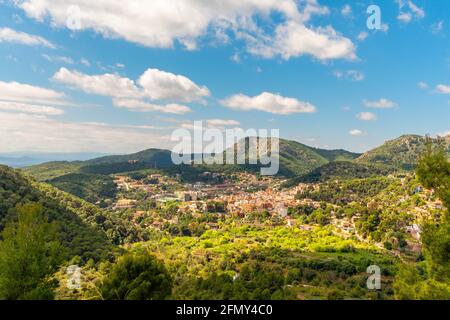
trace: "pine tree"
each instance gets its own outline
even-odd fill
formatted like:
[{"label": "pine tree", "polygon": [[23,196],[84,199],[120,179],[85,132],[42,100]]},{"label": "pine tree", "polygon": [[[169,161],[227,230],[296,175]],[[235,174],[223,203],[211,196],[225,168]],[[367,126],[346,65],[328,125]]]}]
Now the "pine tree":
[{"label": "pine tree", "polygon": [[53,291],[56,284],[50,279],[52,274],[56,271],[62,256],[61,252],[62,248],[60,244],[57,240],[57,233],[56,224],[48,222],[44,214],[44,208],[38,204],[30,203],[17,207],[17,220],[8,222],[1,236],[0,247],[0,299],[15,300],[27,300],[52,299],[54,295]]}]

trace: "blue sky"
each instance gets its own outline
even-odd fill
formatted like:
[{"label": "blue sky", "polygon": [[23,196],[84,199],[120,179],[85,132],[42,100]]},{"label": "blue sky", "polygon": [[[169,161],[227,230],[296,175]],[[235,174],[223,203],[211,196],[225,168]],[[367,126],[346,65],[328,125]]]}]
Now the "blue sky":
[{"label": "blue sky", "polygon": [[[102,1],[27,0],[23,1],[0,1],[0,153],[17,152],[88,152],[123,153],[154,147],[170,148],[170,132],[179,127],[188,127],[193,120],[205,120],[211,127],[278,128],[282,137],[323,148],[341,148],[361,152],[406,133],[437,135],[450,132],[450,5],[447,1],[399,0],[370,1],[280,0],[212,0],[206,5],[200,0],[148,1]],[[366,9],[371,4],[378,4],[382,14],[382,29],[368,30]]]}]

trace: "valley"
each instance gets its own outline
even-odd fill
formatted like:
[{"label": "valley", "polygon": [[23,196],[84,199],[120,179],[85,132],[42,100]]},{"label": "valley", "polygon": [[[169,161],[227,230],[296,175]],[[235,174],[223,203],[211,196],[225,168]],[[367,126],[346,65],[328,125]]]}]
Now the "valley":
[{"label": "valley", "polygon": [[[361,156],[341,150],[333,151],[319,150],[290,141],[281,140],[280,157],[281,168],[279,176],[269,177],[260,176],[254,168],[247,166],[189,165],[171,166],[169,151],[153,149],[130,155],[110,156],[86,161],[47,163],[19,170],[0,167],[0,227],[4,227],[20,205],[30,202],[40,203],[51,220],[59,225],[59,239],[65,249],[65,257],[53,277],[59,282],[54,292],[56,299],[104,299],[102,284],[115,267],[116,262],[129,254],[138,257],[151,253],[170,275],[170,288],[165,299],[392,299],[403,297],[398,276],[408,266],[424,267],[423,233],[429,223],[438,223],[447,214],[446,201],[436,189],[424,185],[414,170],[426,148],[426,139],[405,136]],[[382,285],[380,290],[369,290],[366,285],[368,266],[378,265],[382,272]],[[70,265],[80,266],[83,280],[79,289],[66,288],[67,276],[64,270]],[[444,149],[448,159],[449,149],[447,144]]]}]

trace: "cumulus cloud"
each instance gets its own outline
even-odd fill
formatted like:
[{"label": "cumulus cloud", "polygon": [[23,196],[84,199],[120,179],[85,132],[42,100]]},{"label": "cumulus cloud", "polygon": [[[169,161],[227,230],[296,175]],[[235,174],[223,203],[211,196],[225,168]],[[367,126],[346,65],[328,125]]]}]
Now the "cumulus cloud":
[{"label": "cumulus cloud", "polygon": [[[94,2],[83,0],[74,1],[60,0],[26,0],[17,3],[24,10],[28,16],[40,21],[47,17],[51,17],[53,24],[65,27],[70,17],[79,19],[81,29],[92,29],[107,37],[120,37],[132,42],[152,47],[161,47],[165,48],[173,46],[176,40],[182,43],[192,41],[206,32],[209,26],[219,19],[223,19],[227,21],[235,21],[240,17],[249,17],[256,14],[266,15],[273,11],[277,11],[289,17],[298,17],[299,14],[294,0],[269,0],[261,1],[253,0],[229,1],[225,2],[220,0],[203,1],[199,0],[155,0],[149,1],[133,0],[127,1],[127,5],[107,0],[98,0]],[[72,17],[67,8],[71,5],[76,5],[80,8],[78,17]]]},{"label": "cumulus cloud", "polygon": [[167,148],[171,145],[169,132],[162,131],[145,126],[131,126],[109,125],[101,123],[75,123],[60,121],[40,115],[0,112],[0,150],[5,153],[26,151],[31,152],[73,152],[128,153],[139,151],[150,147],[161,148]]},{"label": "cumulus cloud", "polygon": [[362,112],[357,115],[358,120],[359,119],[365,121],[373,121],[377,120],[377,116],[373,113],[369,112]]},{"label": "cumulus cloud", "polygon": [[357,57],[355,52],[356,48],[352,41],[338,33],[332,26],[320,27],[313,29],[295,21],[289,21],[276,28],[274,37],[254,37],[247,34],[240,35],[247,41],[248,51],[253,54],[265,58],[272,58],[280,55],[284,60],[304,55],[310,55],[320,60],[344,59],[349,60],[355,60]]},{"label": "cumulus cloud", "polygon": [[[130,0],[125,5],[107,0],[88,1],[84,0],[26,0],[15,3],[30,17],[43,22],[48,16],[55,26],[66,26],[68,20],[77,19],[81,30],[91,29],[109,38],[122,38],[128,41],[150,47],[171,48],[178,42],[191,51],[198,47],[199,38],[209,35],[217,41],[228,44],[231,36],[247,41],[251,53],[270,58],[279,55],[286,59],[308,53],[319,59],[353,59],[355,55],[355,48],[351,41],[338,33],[330,26],[322,28],[305,27],[313,15],[324,15],[330,12],[326,6],[320,6],[316,0],[212,0],[208,1],[198,0],[154,0],[150,1]],[[270,30],[263,30],[258,21],[270,19],[274,12],[283,18],[268,24]],[[80,10],[74,18],[68,10],[69,5],[77,5]],[[305,43],[298,45],[297,40]]]},{"label": "cumulus cloud", "polygon": [[[53,76],[53,80],[67,85],[75,89],[79,89],[87,93],[92,94],[110,97],[114,99],[113,104],[118,107],[125,108],[135,111],[156,111],[177,114],[183,114],[190,111],[189,107],[179,104],[180,103],[198,102],[204,103],[203,98],[210,96],[210,90],[205,86],[199,86],[187,77],[170,73],[156,69],[148,69],[137,81],[115,74],[88,75],[77,71],[62,68]],[[158,104],[154,103],[158,100]]]},{"label": "cumulus cloud", "polygon": [[187,102],[202,101],[203,98],[209,96],[210,92],[208,88],[204,86],[199,86],[186,77],[154,69],[148,69],[137,81],[115,74],[89,75],[76,71],[72,71],[62,67],[53,77],[54,80],[70,86],[74,88],[80,89],[87,93],[118,98],[147,98],[153,101],[161,100],[168,101]]},{"label": "cumulus cloud", "polygon": [[27,33],[18,31],[8,28],[0,28],[0,43],[5,42],[13,43],[31,46],[41,46],[53,49],[56,47],[53,44],[44,38],[36,35],[32,35]]},{"label": "cumulus cloud", "polygon": [[354,130],[350,130],[349,133],[350,135],[355,136],[364,136],[368,134],[358,129],[352,129]]},{"label": "cumulus cloud", "polygon": [[54,74],[53,80],[67,85],[73,88],[79,89],[87,93],[118,98],[124,98],[128,97],[139,96],[140,93],[134,81],[120,76],[116,74],[89,75],[76,71],[72,71],[62,67],[59,71]]},{"label": "cumulus cloud", "polygon": [[250,97],[243,94],[238,94],[221,101],[221,104],[226,107],[238,110],[246,111],[255,110],[267,112],[275,114],[286,115],[297,113],[312,113],[316,111],[315,106],[307,102],[300,101],[294,98],[284,97],[280,95],[267,92],[266,92],[254,97]]},{"label": "cumulus cloud", "polygon": [[177,75],[156,69],[149,69],[139,78],[138,83],[142,88],[145,96],[153,100],[171,100],[185,102],[187,103],[195,101],[200,101],[205,97],[210,96],[210,90],[205,86],[199,86],[185,76]]},{"label": "cumulus cloud", "polygon": [[437,92],[443,94],[450,94],[450,85],[446,85],[440,84],[436,87]]},{"label": "cumulus cloud", "polygon": [[363,102],[365,106],[369,108],[388,109],[396,107],[397,105],[396,103],[387,99],[383,98],[380,99],[376,101],[374,101],[364,100]]}]

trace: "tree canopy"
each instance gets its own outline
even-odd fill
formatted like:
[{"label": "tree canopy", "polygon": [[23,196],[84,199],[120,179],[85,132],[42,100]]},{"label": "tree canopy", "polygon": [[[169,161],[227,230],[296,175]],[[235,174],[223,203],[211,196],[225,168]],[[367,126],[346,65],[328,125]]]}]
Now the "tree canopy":
[{"label": "tree canopy", "polygon": [[162,300],[166,298],[171,294],[172,286],[172,281],[170,276],[164,265],[153,256],[147,253],[137,255],[129,254],[119,258],[118,262],[113,266],[111,271],[103,282],[101,289],[103,299],[110,300]]},{"label": "tree canopy", "polygon": [[57,240],[57,229],[55,223],[49,223],[44,213],[44,208],[38,204],[30,203],[17,207],[17,221],[12,221],[8,222],[2,234],[2,240],[0,243],[0,298],[9,300],[44,299],[49,299],[53,298],[53,291],[55,284],[49,277],[56,271],[62,256],[62,247]]}]

